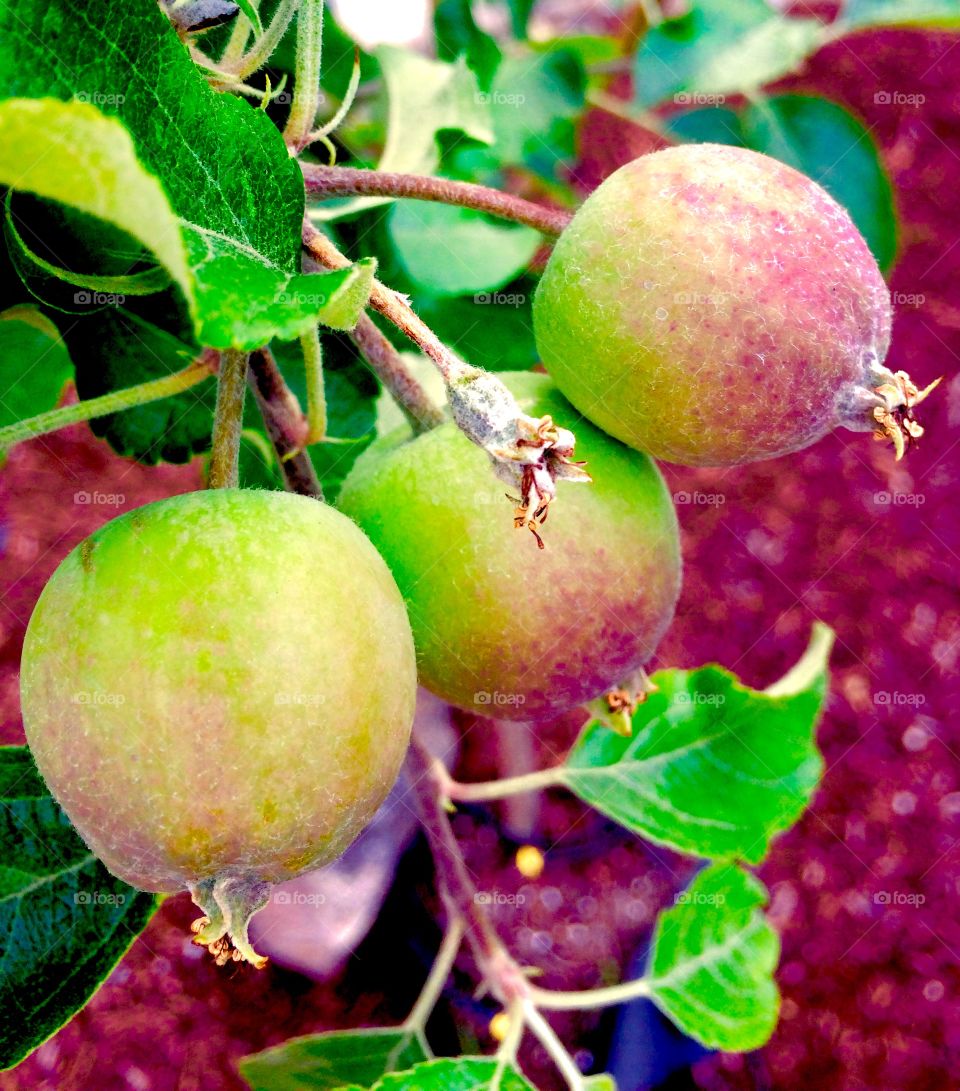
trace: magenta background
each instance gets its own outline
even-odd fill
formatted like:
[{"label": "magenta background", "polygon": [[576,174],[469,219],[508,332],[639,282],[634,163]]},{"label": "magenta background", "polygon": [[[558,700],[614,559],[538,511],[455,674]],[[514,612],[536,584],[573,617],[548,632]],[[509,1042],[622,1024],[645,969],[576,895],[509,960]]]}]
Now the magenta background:
[{"label": "magenta background", "polygon": [[[891,362],[924,383],[944,373],[945,387],[923,409],[929,435],[903,465],[864,435],[839,434],[796,456],[734,471],[667,471],[673,489],[723,494],[723,505],[680,507],[687,571],[678,619],[662,647],[662,663],[685,666],[716,659],[758,685],[771,681],[800,653],[815,616],[838,630],[831,701],[819,735],[829,770],[811,811],[796,829],[778,841],[763,872],[785,948],[778,978],[784,993],[783,1020],[771,1044],[757,1056],[707,1060],[695,1072],[700,1087],[930,1088],[960,1084],[960,734],[956,709],[960,688],[960,511],[957,494],[960,379],[955,378],[960,335],[960,37],[888,32],[858,36],[825,49],[789,88],[820,92],[847,105],[871,127],[895,181],[903,229],[892,289],[924,303],[897,306]],[[89,1007],[15,1072],[0,1075],[0,1089],[241,1088],[232,1068],[237,1056],[296,1033],[394,1019],[389,965],[383,968],[383,996],[351,992],[351,972],[332,986],[308,985],[278,971],[215,970],[188,941],[191,906],[182,896],[170,900]],[[548,852],[545,876],[527,887],[527,905],[499,914],[520,955],[545,967],[547,984],[585,985],[627,961],[671,891],[689,875],[689,865],[663,855],[659,865],[639,842],[611,836],[595,817],[558,795],[538,818]],[[11,534],[0,557],[0,709],[3,741],[20,741],[15,674],[24,623],[45,579],[70,547],[115,512],[76,504],[77,490],[124,492],[127,507],[197,486],[197,467],[150,469],[125,463],[77,429],[15,451],[0,478],[0,503]],[[594,116],[585,125],[581,179],[593,182],[649,145],[620,123]],[[492,829],[463,814],[457,821],[472,865],[490,889],[515,890],[523,884]],[[467,737],[462,776],[492,771],[476,730]],[[556,1024],[591,1047],[595,1020],[570,1018]],[[927,96],[922,106],[876,105],[878,91]],[[542,761],[561,751],[571,732],[567,724],[542,743]],[[920,497],[913,506],[877,503],[877,492]],[[554,1086],[535,1050],[530,1053],[534,1077]],[[454,999],[470,994],[469,973],[457,975]],[[894,905],[876,900],[883,893],[923,903]]]}]

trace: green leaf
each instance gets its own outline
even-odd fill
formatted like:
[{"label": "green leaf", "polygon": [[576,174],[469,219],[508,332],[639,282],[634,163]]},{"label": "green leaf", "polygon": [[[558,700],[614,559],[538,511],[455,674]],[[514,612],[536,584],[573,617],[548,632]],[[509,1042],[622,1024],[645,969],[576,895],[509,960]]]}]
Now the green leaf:
[{"label": "green leaf", "polygon": [[618,1091],[616,1082],[611,1075],[605,1073],[588,1076],[584,1078],[583,1084],[585,1091]]},{"label": "green leaf", "polygon": [[367,1088],[388,1072],[398,1069],[408,1069],[428,1059],[430,1052],[421,1032],[399,1028],[381,1029],[377,1028],[324,1033],[291,1039],[276,1047],[243,1058],[239,1065],[241,1074],[254,1091],[338,1091],[347,1083]]},{"label": "green leaf", "polygon": [[779,939],[759,909],[766,902],[766,890],[755,877],[732,865],[715,865],[700,872],[686,891],[677,897],[677,904],[659,915],[654,931],[652,960],[647,974],[651,998],[684,1032],[708,1047],[736,1053],[757,1048],[769,1039],[778,1021],[779,995],[772,976],[779,957]]},{"label": "green leaf", "polygon": [[819,629],[803,661],[807,672],[797,690],[769,692],[752,690],[719,666],[707,666],[694,671],[666,670],[652,676],[657,689],[634,713],[632,737],[623,738],[597,722],[589,723],[576,742],[562,770],[562,782],[593,807],[646,838],[690,854],[715,859],[741,858],[756,863],[765,857],[772,836],[792,825],[801,815],[822,775],[823,761],[814,741],[814,729],[824,701],[830,638],[825,638]]},{"label": "green leaf", "polygon": [[[369,296],[376,262],[368,258],[346,269],[316,274],[287,274],[265,266],[250,255],[216,236],[185,228],[196,302],[200,304],[201,320],[195,324],[196,341],[218,348],[237,342],[238,347],[254,348],[276,336],[296,337],[320,321],[334,328],[353,328]],[[49,306],[72,314],[88,314],[99,305],[124,305],[128,297],[147,295],[163,289],[170,280],[163,269],[157,266],[126,274],[87,274],[55,265],[30,249],[20,235],[8,210],[4,231],[11,260],[32,294]],[[252,297],[263,301],[259,310],[247,317],[244,312],[245,300]]]},{"label": "green leaf", "polygon": [[417,311],[439,337],[459,354],[476,366],[491,370],[527,370],[538,362],[538,354],[533,336],[531,312],[534,285],[527,277],[499,291],[478,293],[473,297],[442,297],[414,291],[413,300]]},{"label": "green leaf", "polygon": [[[85,399],[182,370],[196,354],[188,321],[175,332],[167,328],[176,325],[177,307],[171,292],[130,302],[124,307],[109,306],[66,329],[65,339],[75,365],[78,395]],[[148,463],[163,461],[182,463],[209,448],[216,386],[211,382],[171,397],[90,421],[93,434],[107,439],[118,453]]]},{"label": "green leaf", "polygon": [[[539,52],[550,52],[560,49],[565,49],[576,55],[583,67],[587,70],[588,86],[605,90],[609,82],[609,67],[617,64],[623,57],[623,42],[613,34],[584,34],[570,34],[536,43],[536,47]],[[592,68],[600,71],[591,72]]]},{"label": "green leaf", "polygon": [[[0,10],[0,96],[36,96],[0,105],[1,181],[92,214],[121,228],[153,252],[185,294],[199,340],[214,348],[252,348],[274,336],[290,336],[332,312],[345,322],[343,304],[336,302],[337,282],[326,274],[300,274],[300,235],[304,201],[302,179],[276,128],[264,113],[232,95],[217,93],[207,84],[167,19],[150,0],[130,0],[105,19],[91,19],[89,6],[76,0],[33,1]],[[58,102],[72,96],[84,101]]]},{"label": "green leaf", "polygon": [[149,248],[183,291],[191,311],[198,340],[213,348],[253,348],[275,336],[294,337],[319,320],[353,325],[368,295],[373,272],[372,263],[330,273],[303,274],[276,266],[259,253],[216,232],[179,223],[159,183],[138,162],[131,138],[121,123],[84,102],[63,103],[55,99],[12,99],[0,104],[0,182],[61,203],[109,222]]},{"label": "green leaf", "polygon": [[[353,464],[375,436],[377,408],[380,385],[354,345],[344,336],[331,332],[323,332],[322,339],[325,390],[328,412],[328,437],[326,441],[311,445],[308,450],[328,502],[333,502]],[[272,348],[278,364],[289,387],[302,405],[306,405],[306,382],[302,351],[298,342],[274,342]]]},{"label": "green leaf", "polygon": [[[115,273],[82,272],[49,261],[28,245],[18,229],[11,201],[12,193],[8,193],[4,211],[4,234],[8,255],[16,271],[33,296],[50,308],[73,314],[89,314],[92,306],[96,305],[93,297],[109,296],[113,302],[118,297],[148,295],[166,288],[170,283],[170,276],[163,267],[154,265],[133,272]],[[57,245],[58,255],[64,247],[62,238]],[[122,264],[130,266],[129,256]],[[118,236],[128,238],[119,231]]]},{"label": "green leaf", "polygon": [[705,143],[718,143],[740,147],[747,147],[741,115],[734,110],[724,107],[703,107],[677,113],[668,118],[665,126],[669,135],[682,142]]},{"label": "green leaf", "polygon": [[[203,345],[216,348],[235,347],[249,350],[264,344],[274,337],[289,339],[305,332],[319,322],[335,328],[348,329],[355,325],[368,299],[376,265],[374,259],[365,259],[345,269],[311,274],[285,273],[212,233],[189,230],[185,233],[193,267],[197,274],[197,297],[202,317],[197,329],[197,338]],[[259,308],[245,311],[249,300],[259,300]]]},{"label": "green leaf", "polygon": [[573,159],[575,122],[583,108],[586,88],[586,77],[581,60],[574,50],[561,49],[540,53],[526,49],[505,57],[497,72],[488,96],[496,139],[494,149],[501,162],[513,166],[521,162],[549,181],[558,181],[560,174],[559,168]]},{"label": "green leaf", "polygon": [[[208,85],[170,23],[152,0],[131,0],[110,10],[110,19],[102,18],[83,0],[26,0],[0,9],[0,92],[5,96],[80,98],[119,118],[130,132],[140,163],[161,182],[175,214],[187,223],[220,233],[282,269],[293,272],[299,259],[303,193],[299,169],[288,153],[279,132],[262,111],[231,95],[216,92]],[[175,232],[167,243],[173,248]]]},{"label": "green leaf", "polygon": [[264,29],[256,5],[250,0],[236,0],[242,14],[248,18],[254,31],[254,35],[258,37],[262,35]]},{"label": "green leaf", "polygon": [[[386,1075],[375,1084],[370,1091],[495,1091],[494,1078],[498,1068],[497,1061],[484,1057],[460,1057],[431,1060],[417,1065],[405,1072],[397,1072]],[[496,1091],[537,1091],[512,1065],[507,1065],[502,1071]]]},{"label": "green leaf", "polygon": [[529,19],[535,4],[536,0],[505,0],[510,11],[512,32],[515,38],[522,40],[526,38]]},{"label": "green leaf", "polygon": [[886,270],[892,264],[897,248],[896,218],[892,186],[870,133],[854,116],[837,104],[818,98],[795,95],[784,95],[757,102],[745,111],[743,125],[747,146],[775,157],[808,175],[824,187],[849,213],[868,243],[879,265]]},{"label": "green leaf", "polygon": [[406,272],[420,287],[439,295],[462,295],[501,287],[525,269],[541,245],[540,234],[532,228],[492,221],[481,213],[459,207],[411,201],[398,203],[391,209],[388,221],[388,232],[398,257]]},{"label": "green leaf", "polygon": [[45,786],[26,747],[0,747],[0,960],[0,1010],[6,1015],[0,1022],[0,1069],[14,1066],[64,1024],[88,1001],[152,916],[156,906],[155,897],[137,891],[113,877],[86,848]]},{"label": "green leaf", "polygon": [[635,58],[635,98],[639,105],[649,108],[672,97],[675,102],[696,105],[711,104],[726,94],[752,91],[794,70],[827,39],[828,31],[818,20],[807,18],[787,18],[774,12],[764,0],[698,0],[691,11],[678,19],[667,20],[648,32]]},{"label": "green leaf", "polygon": [[0,414],[0,427],[22,420],[54,407],[59,400],[65,385],[72,377],[73,371],[69,355],[56,327],[35,308],[27,305],[19,305],[0,313]]},{"label": "green leaf", "polygon": [[481,91],[487,91],[502,57],[501,52],[494,38],[479,29],[473,17],[471,0],[441,0],[434,12],[434,24],[438,55],[441,60],[451,61],[462,55],[477,78]]},{"label": "green leaf", "polygon": [[120,228],[154,253],[171,277],[190,298],[192,281],[179,222],[159,181],[139,161],[130,135],[120,122],[101,113],[95,106],[82,102],[20,98],[0,102],[0,183],[66,204]]},{"label": "green leaf", "polygon": [[[375,51],[383,76],[387,105],[387,135],[378,170],[429,175],[435,172],[440,162],[439,133],[453,131],[473,140],[489,144],[493,139],[486,100],[464,58],[452,63],[427,59],[413,52],[386,45]],[[361,197],[338,202],[325,201],[310,212],[314,220],[329,220],[394,201],[389,197]]]},{"label": "green leaf", "polygon": [[[326,293],[317,316],[321,324],[335,330],[351,330],[357,323],[369,300],[377,264],[375,258],[365,258],[342,270],[332,271],[338,280],[331,279],[331,273],[314,274],[307,277],[290,280],[285,294],[289,297],[290,292],[305,289],[308,293],[320,289]],[[305,328],[298,328],[297,333],[305,332]],[[278,329],[277,336],[285,336]]]},{"label": "green leaf", "polygon": [[874,26],[930,26],[950,28],[960,26],[960,7],[955,0],[847,0],[834,29],[859,29]]},{"label": "green leaf", "polygon": [[244,488],[281,490],[285,487],[282,471],[272,444],[263,427],[252,426],[243,428],[238,461],[238,472],[240,487]]}]

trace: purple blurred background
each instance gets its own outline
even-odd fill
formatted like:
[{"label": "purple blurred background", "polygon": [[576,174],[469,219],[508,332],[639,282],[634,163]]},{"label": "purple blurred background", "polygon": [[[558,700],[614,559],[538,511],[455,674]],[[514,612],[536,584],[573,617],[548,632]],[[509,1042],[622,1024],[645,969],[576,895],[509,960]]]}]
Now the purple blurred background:
[{"label": "purple blurred background", "polygon": [[[700,1088],[928,1088],[960,1085],[960,722],[960,505],[957,501],[960,319],[960,36],[882,31],[844,40],[823,50],[786,88],[825,95],[847,106],[871,128],[896,185],[902,252],[891,277],[897,306],[891,366],[908,370],[921,385],[943,373],[945,386],[923,407],[927,436],[904,464],[863,435],[834,435],[801,455],[731,471],[665,471],[674,492],[714,499],[679,504],[687,572],[678,617],[661,650],[660,665],[692,666],[715,659],[758,686],[772,681],[800,654],[815,617],[838,631],[831,699],[819,736],[829,770],[808,816],[777,843],[761,874],[772,892],[771,914],[783,937],[781,1025],[769,1046],[752,1057],[709,1058],[693,1069]],[[433,906],[427,858],[417,847],[403,864],[388,915],[334,981],[321,985],[281,969],[214,968],[188,940],[193,909],[183,895],[169,900],[88,1008],[14,1072],[0,1074],[0,1089],[237,1089],[236,1058],[296,1033],[401,1019],[418,986],[437,938],[423,905]],[[594,984],[597,966],[613,980],[642,946],[654,916],[691,874],[692,863],[652,850],[559,793],[541,804],[464,811],[455,820],[471,866],[488,888],[524,894],[523,903],[495,907],[519,957],[543,967],[547,986]],[[22,742],[15,676],[24,626],[40,588],[70,547],[116,512],[76,500],[83,491],[123,493],[123,509],[199,485],[198,467],[147,469],[116,458],[81,428],[18,448],[0,477],[0,742]],[[579,179],[588,187],[650,145],[649,137],[603,114],[585,118]],[[463,960],[447,995],[453,1016],[489,1048],[486,1026],[493,1009],[473,999],[471,967]],[[461,722],[465,737],[458,773],[465,780],[497,774],[503,744],[491,748],[489,730]],[[555,1024],[586,1062],[603,1058],[609,1023],[570,1015]],[[536,883],[523,879],[512,865],[516,842],[531,837],[546,850],[546,870]],[[528,760],[555,761],[573,736],[573,720],[540,739],[524,739]],[[542,1087],[557,1086],[544,1058],[530,1047],[523,1058]],[[877,102],[878,92],[924,97],[911,105]],[[436,1031],[455,1048],[451,1021],[439,1018]]]}]

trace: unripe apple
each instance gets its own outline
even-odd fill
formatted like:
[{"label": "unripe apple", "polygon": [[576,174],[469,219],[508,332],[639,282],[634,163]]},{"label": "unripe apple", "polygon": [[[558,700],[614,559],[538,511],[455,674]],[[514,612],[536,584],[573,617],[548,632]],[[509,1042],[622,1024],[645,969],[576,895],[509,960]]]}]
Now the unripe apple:
[{"label": "unripe apple", "polygon": [[899,452],[922,432],[911,411],[924,396],[905,375],[883,367],[891,337],[890,295],[870,250],[846,211],[819,184],[777,160],[745,149],[705,144],[675,147],[638,158],[615,172],[587,199],[558,240],[536,292],[533,312],[537,344],[545,365],[563,393],[587,417],[621,441],[664,460],[691,465],[729,465],[772,457],[808,446],[839,425],[890,437]]},{"label": "unripe apple", "polygon": [[223,957],[236,957],[224,937],[229,933],[239,953],[259,962],[247,943],[246,920],[265,901],[270,884],[294,877],[337,857],[368,822],[394,782],[407,747],[415,700],[415,656],[403,601],[384,562],[358,528],[333,508],[303,497],[268,491],[216,490],[177,496],[129,512],[99,529],[66,557],[44,589],[27,629],[21,672],[23,717],[28,743],[46,782],[87,844],[116,876],[149,892],[190,889],[208,916],[198,938]]},{"label": "unripe apple", "polygon": [[533,536],[512,526],[503,488],[491,471],[489,459],[450,422],[414,438],[404,427],[375,442],[356,462],[341,491],[339,506],[359,522],[389,564],[410,610],[422,684],[450,703],[494,717],[527,720],[548,718],[620,687],[649,659],[674,613],[680,578],[677,521],[664,482],[651,459],[613,440],[578,416],[545,375],[501,374],[523,411],[535,417],[551,414],[559,424],[576,430],[578,456],[584,459],[593,483],[562,483],[543,532],[547,548],[539,550]]}]

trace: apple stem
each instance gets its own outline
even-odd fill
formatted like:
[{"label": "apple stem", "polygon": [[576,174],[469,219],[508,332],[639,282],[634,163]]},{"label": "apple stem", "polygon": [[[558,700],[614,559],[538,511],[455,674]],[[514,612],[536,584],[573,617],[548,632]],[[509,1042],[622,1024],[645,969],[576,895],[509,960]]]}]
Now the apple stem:
[{"label": "apple stem", "polygon": [[325,390],[322,351],[318,327],[314,326],[299,338],[304,360],[307,389],[307,421],[308,427],[305,445],[321,442],[326,438],[327,426],[327,410]]},{"label": "apple stem", "polygon": [[348,196],[370,196],[414,199],[457,206],[485,213],[533,228],[550,237],[558,237],[571,220],[573,213],[565,209],[552,209],[491,187],[439,177],[301,162],[307,193],[320,199]]},{"label": "apple stem", "polygon": [[256,400],[269,437],[275,449],[287,489],[292,492],[322,500],[323,492],[310,456],[304,449],[308,428],[307,421],[296,398],[287,385],[269,348],[263,347],[250,355],[248,382]]},{"label": "apple stem", "polygon": [[288,147],[298,154],[310,141],[310,136],[320,104],[320,81],[324,0],[303,0],[298,4],[294,88],[293,101],[283,134]]},{"label": "apple stem", "polygon": [[[497,476],[518,494],[513,524],[532,529],[542,549],[543,544],[537,531],[546,518],[548,506],[556,497],[556,482],[562,479],[585,482],[591,478],[573,458],[575,438],[572,432],[556,425],[549,415],[536,419],[525,414],[503,382],[495,375],[467,364],[448,348],[400,296],[374,278],[369,301],[371,306],[399,328],[436,366],[444,380],[454,422],[467,437],[488,454]],[[331,240],[305,218],[303,226],[303,244],[312,258],[321,266],[331,269],[346,268],[350,263]]]},{"label": "apple stem", "polygon": [[139,406],[181,393],[206,380],[216,373],[218,354],[208,351],[182,370],[169,375],[97,397],[62,406],[0,428],[0,458],[11,447],[20,442],[50,433],[65,427]]},{"label": "apple stem", "polygon": [[272,19],[263,32],[255,41],[248,52],[226,70],[236,81],[242,81],[264,65],[281,40],[294,15],[299,9],[301,0],[280,0]]},{"label": "apple stem", "polygon": [[[370,298],[370,305],[385,317],[416,345],[437,367],[447,384],[478,371],[458,358],[419,317],[405,301],[379,281],[374,278]],[[352,264],[330,239],[306,219],[303,226],[303,243],[311,257],[324,267],[330,269],[342,269]]]},{"label": "apple stem", "polygon": [[505,950],[470,875],[441,798],[434,756],[421,741],[414,737],[408,755],[410,775],[421,824],[428,839],[439,881],[446,895],[451,918],[462,918],[466,936],[480,965],[486,965],[489,960]]},{"label": "apple stem", "polygon": [[576,1062],[547,1021],[529,998],[522,1002],[522,1011],[524,1020],[531,1033],[536,1037],[556,1067],[570,1091],[584,1091],[585,1083],[583,1076]]},{"label": "apple stem", "polygon": [[826,675],[830,656],[835,638],[833,630],[822,622],[817,621],[813,624],[808,645],[803,655],[780,679],[768,686],[764,692],[771,697],[788,697],[808,689],[818,677]]},{"label": "apple stem", "polygon": [[[544,1010],[585,1010],[618,1004],[650,993],[649,981],[643,978],[604,988],[574,992],[553,991],[531,984],[528,971],[516,961],[500,938],[488,912],[487,905],[473,881],[449,819],[450,786],[455,784],[445,767],[418,736],[416,725],[408,757],[409,776],[421,823],[431,849],[438,882],[447,902],[450,925],[434,969],[405,1026],[435,1003],[439,985],[446,980],[462,938],[465,934],[484,980],[493,995],[511,1014],[511,1045],[501,1059],[514,1048],[525,1027],[540,1041],[571,1089],[581,1091],[585,1083],[577,1065],[540,1012]],[[543,781],[559,782],[558,770],[546,770]],[[514,783],[526,780],[529,788],[537,774],[511,779]],[[486,798],[497,798],[492,791]]]},{"label": "apple stem", "polygon": [[565,767],[562,765],[532,772],[494,780],[465,783],[456,780],[450,776],[442,766],[435,771],[443,799],[454,802],[471,803],[497,801],[523,793],[541,791],[548,788],[563,786]]},{"label": "apple stem", "polygon": [[442,408],[434,403],[423,386],[416,379],[386,336],[367,314],[363,314],[355,327],[350,333],[351,338],[372,369],[403,412],[417,435],[442,423],[445,418]]},{"label": "apple stem", "polygon": [[248,353],[232,349],[222,352],[216,404],[208,482],[209,488],[235,488],[238,483],[238,465],[248,364]]}]

